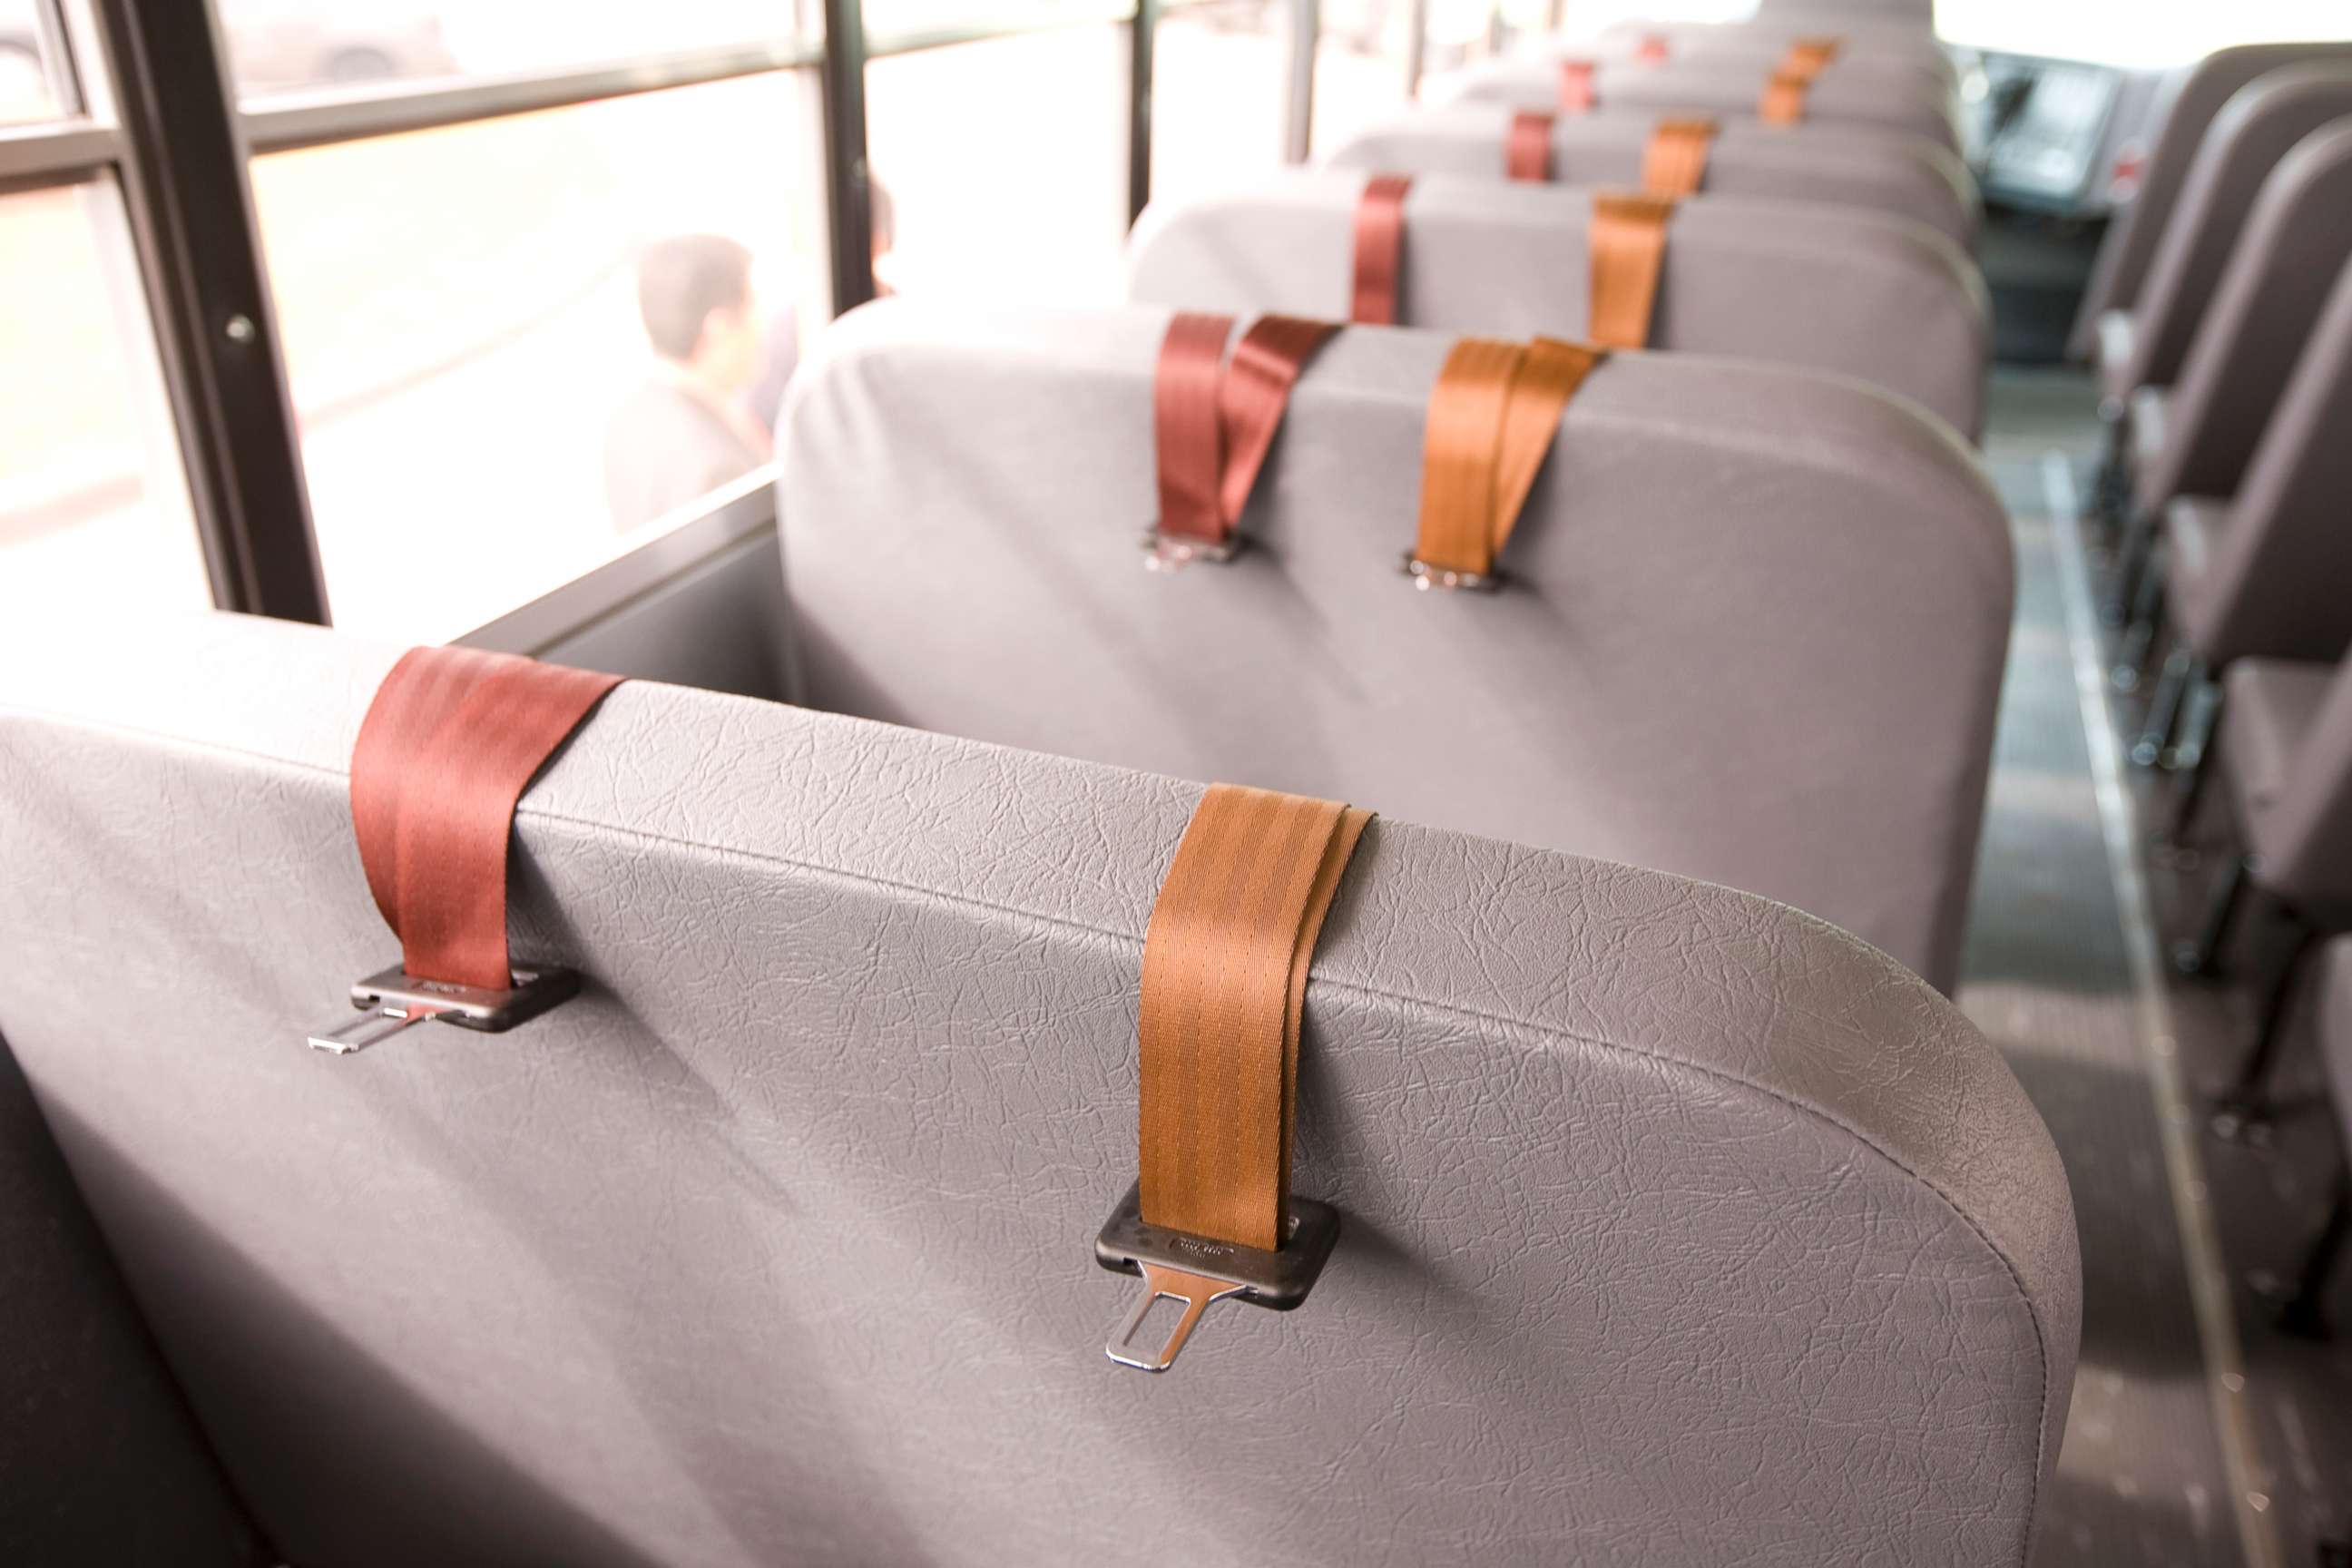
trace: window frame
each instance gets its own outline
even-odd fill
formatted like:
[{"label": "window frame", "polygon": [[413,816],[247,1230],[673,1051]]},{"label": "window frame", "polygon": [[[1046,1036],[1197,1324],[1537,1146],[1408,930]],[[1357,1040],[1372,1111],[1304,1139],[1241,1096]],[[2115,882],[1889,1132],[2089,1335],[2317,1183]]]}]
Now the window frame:
[{"label": "window frame", "polygon": [[[462,79],[273,93],[247,108],[237,98],[217,0],[35,0],[59,117],[0,130],[0,195],[111,179],[121,192],[214,600],[217,607],[322,624],[330,618],[297,426],[251,189],[254,156],[494,120],[616,98],[783,71],[813,74],[820,89],[829,314],[837,315],[874,297],[864,72],[872,60],[978,41],[1085,27],[1127,28],[1129,68],[1124,117],[1130,223],[1150,201],[1154,46],[1160,21],[1217,0],[1076,0],[1047,14],[1019,5],[939,26],[867,36],[859,0],[822,0],[822,37],[799,33],[800,0],[777,0],[778,36],[601,63]],[[1297,163],[1309,156],[1315,52],[1322,0],[1287,0],[1285,157]],[[711,496],[706,510],[737,518],[763,493],[772,526],[772,468]],[[1408,97],[1417,97],[1423,49],[1413,37],[1404,67]],[[1413,34],[1425,33],[1427,0],[1412,0]]]}]

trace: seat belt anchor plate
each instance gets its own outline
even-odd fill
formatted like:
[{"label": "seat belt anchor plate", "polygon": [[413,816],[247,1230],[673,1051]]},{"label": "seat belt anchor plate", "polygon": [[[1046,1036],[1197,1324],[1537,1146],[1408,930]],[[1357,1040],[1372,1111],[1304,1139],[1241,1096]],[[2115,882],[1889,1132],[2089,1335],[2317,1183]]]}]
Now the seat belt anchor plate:
[{"label": "seat belt anchor plate", "polygon": [[1244,549],[1245,538],[1237,531],[1229,533],[1221,541],[1170,532],[1155,526],[1144,531],[1141,541],[1145,569],[1155,572],[1174,573],[1198,561],[1221,565],[1232,562]]},{"label": "seat belt anchor plate", "polygon": [[[1270,1251],[1195,1236],[1147,1223],[1140,1215],[1139,1184],[1129,1188],[1095,1240],[1097,1261],[1103,1268],[1144,1278],[1145,1289],[1114,1331],[1106,1348],[1110,1360],[1144,1371],[1163,1372],[1171,1366],[1207,1305],[1232,1296],[1276,1310],[1292,1310],[1305,1302],[1338,1240],[1340,1226],[1339,1211],[1328,1204],[1295,1196],[1290,1198],[1288,1233],[1282,1247]],[[1182,1305],[1181,1321],[1157,1350],[1136,1347],[1131,1342],[1153,1304],[1164,1297]]]},{"label": "seat belt anchor plate", "polygon": [[511,971],[513,984],[507,988],[471,987],[415,976],[396,965],[353,984],[350,1000],[362,1016],[312,1033],[307,1042],[314,1048],[335,1055],[354,1054],[429,1018],[481,1032],[502,1033],[558,1005],[577,994],[581,983],[575,971],[553,965],[518,967]]},{"label": "seat belt anchor plate", "polygon": [[1402,556],[1402,572],[1412,579],[1417,591],[1443,590],[1495,593],[1501,587],[1502,577],[1499,572],[1475,573],[1439,567],[1424,561],[1411,550]]}]

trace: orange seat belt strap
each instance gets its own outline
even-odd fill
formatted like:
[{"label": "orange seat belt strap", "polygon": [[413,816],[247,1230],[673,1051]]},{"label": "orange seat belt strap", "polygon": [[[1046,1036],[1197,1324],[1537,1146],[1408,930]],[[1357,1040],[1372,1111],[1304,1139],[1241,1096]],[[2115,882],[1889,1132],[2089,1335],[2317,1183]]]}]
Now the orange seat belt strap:
[{"label": "orange seat belt strap", "polygon": [[403,970],[415,979],[495,992],[515,984],[507,933],[509,850],[512,819],[521,794],[620,678],[460,647],[419,647],[404,655],[379,688],[361,727],[352,760],[350,791],[362,867],[379,910],[403,944]]},{"label": "orange seat belt strap", "polygon": [[1271,1252],[1286,1238],[1298,1054],[1308,967],[1326,914],[1370,813],[1322,800],[1219,784],[1202,795],[1168,869],[1146,931],[1139,1011],[1139,1197],[1144,1221],[1192,1236]]},{"label": "orange seat belt strap", "polygon": [[1648,342],[1666,242],[1666,226],[1676,205],[1672,199],[1639,193],[1601,192],[1594,195],[1590,243],[1591,285],[1587,337],[1599,346],[1614,349],[1639,349]]},{"label": "orange seat belt strap", "polygon": [[1496,565],[1556,437],[1562,414],[1578,389],[1607,354],[1596,347],[1540,338],[1528,344],[1465,337],[1449,353],[1432,396],[1427,416],[1419,527],[1409,568],[1423,585],[1491,586]]},{"label": "orange seat belt strap", "polygon": [[1290,394],[1312,354],[1338,330],[1336,324],[1276,315],[1261,316],[1244,334],[1228,364],[1224,351],[1234,319],[1220,315],[1178,312],[1164,335],[1154,375],[1155,457],[1160,512],[1157,531],[1163,542],[1192,542],[1218,550],[1229,546],[1286,411]]},{"label": "orange seat belt strap", "polygon": [[1552,134],[1556,115],[1546,111],[1524,110],[1514,113],[1509,126],[1506,147],[1506,178],[1517,182],[1549,183],[1552,177]]},{"label": "orange seat belt strap", "polygon": [[1354,217],[1351,300],[1349,320],[1359,324],[1396,325],[1400,308],[1404,226],[1403,203],[1412,183],[1408,175],[1375,174],[1366,182]]},{"label": "orange seat belt strap", "polygon": [[1592,111],[1597,106],[1594,60],[1579,58],[1562,60],[1559,65],[1559,110],[1572,114],[1583,114]]},{"label": "orange seat belt strap", "polygon": [[1717,125],[1711,118],[1676,118],[1662,120],[1654,126],[1645,150],[1643,170],[1643,188],[1647,195],[1673,199],[1695,194],[1701,186]]},{"label": "orange seat belt strap", "polygon": [[1805,117],[1810,89],[1822,70],[1836,58],[1841,41],[1835,37],[1816,37],[1795,39],[1766,83],[1759,107],[1759,117],[1768,123],[1785,125],[1800,123]]}]

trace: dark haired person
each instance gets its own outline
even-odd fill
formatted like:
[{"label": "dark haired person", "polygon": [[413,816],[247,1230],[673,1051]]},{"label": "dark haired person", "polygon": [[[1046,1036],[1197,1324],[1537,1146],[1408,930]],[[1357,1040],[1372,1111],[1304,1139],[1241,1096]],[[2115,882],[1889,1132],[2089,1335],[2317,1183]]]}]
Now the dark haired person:
[{"label": "dark haired person", "polygon": [[716,236],[687,235],[659,241],[646,247],[636,263],[640,311],[656,360],[655,372],[617,409],[606,433],[604,458],[607,503],[616,528],[625,531],[658,519],[767,461],[771,448],[768,434],[748,410],[743,398],[762,368],[762,331],[752,285],[751,251],[735,241]]}]

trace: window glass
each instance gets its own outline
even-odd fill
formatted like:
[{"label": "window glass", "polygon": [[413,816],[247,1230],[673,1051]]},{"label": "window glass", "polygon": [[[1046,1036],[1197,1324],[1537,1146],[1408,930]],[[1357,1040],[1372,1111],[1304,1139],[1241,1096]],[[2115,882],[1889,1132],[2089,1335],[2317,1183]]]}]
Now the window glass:
[{"label": "window glass", "polygon": [[1163,15],[1155,39],[1151,195],[1156,201],[1181,201],[1233,188],[1272,171],[1282,163],[1288,11],[1279,0],[1213,0]]},{"label": "window glass", "polygon": [[56,58],[55,35],[49,25],[52,16],[41,0],[0,0],[0,124],[15,124],[58,118],[64,110],[59,83],[61,61]]},{"label": "window glass", "polygon": [[822,26],[820,0],[660,0],[660,4],[527,4],[520,0],[217,0],[235,77],[247,100],[289,91],[566,68],[698,47],[818,36]]},{"label": "window glass", "polygon": [[17,622],[52,616],[114,622],[133,630],[158,612],[200,608],[211,601],[117,193],[110,184],[100,183],[0,197],[0,363],[17,369],[0,378],[0,619]]},{"label": "window glass", "polygon": [[[1316,60],[1311,138],[1318,157],[1335,149],[1357,132],[1398,115],[1406,104],[1406,72],[1412,8],[1407,0],[1324,0]],[[1424,68],[1434,68],[1444,58],[1439,45],[1448,21],[1458,16],[1464,26],[1475,26],[1478,42],[1485,42],[1485,5],[1465,6],[1449,0],[1432,0],[1429,12],[1431,44]]]},{"label": "window glass", "polygon": [[877,274],[885,289],[910,294],[1069,304],[1116,302],[1122,295],[1121,255],[1126,224],[1127,35],[1120,26],[1067,27],[915,52],[872,60],[866,72],[869,158],[876,184]]},{"label": "window glass", "polygon": [[339,626],[414,638],[452,637],[544,592],[625,548],[627,534],[763,463],[782,384],[822,315],[822,189],[803,131],[799,73],[783,72],[257,159],[253,178],[333,617]]},{"label": "window glass", "polygon": [[2187,65],[2215,50],[2242,43],[2352,38],[2352,7],[2343,0],[2241,0],[2230,5],[2147,4],[2143,0],[2116,0],[2052,6],[2043,0],[1937,0],[1936,17],[1938,34],[1953,43],[1989,50],[2073,59],[2131,68],[2159,69]]}]

